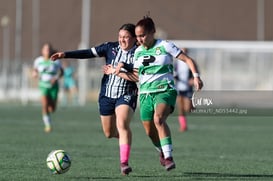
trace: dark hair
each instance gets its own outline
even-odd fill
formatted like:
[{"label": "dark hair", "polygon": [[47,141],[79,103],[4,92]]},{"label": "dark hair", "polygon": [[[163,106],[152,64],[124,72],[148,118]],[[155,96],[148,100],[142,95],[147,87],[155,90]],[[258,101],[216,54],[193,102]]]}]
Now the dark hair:
[{"label": "dark hair", "polygon": [[145,31],[152,33],[155,33],[156,32],[155,25],[152,19],[153,18],[147,17],[149,16],[144,16],[144,18],[138,21],[138,24],[137,22],[136,27],[138,26],[143,27]]},{"label": "dark hair", "polygon": [[57,52],[57,50],[53,48],[52,44],[50,42],[47,42],[43,43],[42,47],[47,46],[49,47],[49,56],[50,56]]},{"label": "dark hair", "polygon": [[136,37],[135,32],[135,25],[130,23],[128,23],[123,25],[118,29],[120,30],[124,30],[128,31],[131,35],[132,37]]}]

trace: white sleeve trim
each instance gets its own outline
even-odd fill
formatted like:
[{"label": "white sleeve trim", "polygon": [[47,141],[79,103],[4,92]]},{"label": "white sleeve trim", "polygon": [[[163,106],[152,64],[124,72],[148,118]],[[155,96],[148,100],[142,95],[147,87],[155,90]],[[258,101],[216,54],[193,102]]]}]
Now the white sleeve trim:
[{"label": "white sleeve trim", "polygon": [[91,50],[93,54],[97,57],[99,57],[99,56],[94,46],[93,48],[92,46]]}]

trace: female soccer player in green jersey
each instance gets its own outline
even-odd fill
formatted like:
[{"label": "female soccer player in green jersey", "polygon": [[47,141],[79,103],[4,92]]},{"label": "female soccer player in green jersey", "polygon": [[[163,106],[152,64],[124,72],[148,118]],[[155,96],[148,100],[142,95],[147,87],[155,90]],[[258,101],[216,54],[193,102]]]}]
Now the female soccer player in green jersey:
[{"label": "female soccer player in green jersey", "polygon": [[40,91],[41,95],[42,113],[42,118],[45,125],[45,132],[51,132],[52,130],[51,121],[52,123],[51,117],[51,113],[53,113],[56,109],[59,89],[59,85],[58,82],[59,78],[63,76],[63,70],[59,61],[54,62],[50,60],[50,56],[53,54],[53,50],[52,46],[48,43],[45,43],[42,48],[41,53],[43,55],[35,59],[34,63],[34,67],[33,76],[40,79],[38,84]]},{"label": "female soccer player in green jersey", "polygon": [[134,73],[123,72],[119,70],[124,65],[120,65],[113,71],[111,66],[105,71],[109,73],[113,72],[123,78],[133,81],[139,81],[140,87],[140,116],[146,133],[151,139],[156,148],[160,153],[160,163],[168,171],[175,168],[175,163],[172,154],[172,145],[171,132],[166,121],[169,115],[173,112],[175,105],[177,94],[174,83],[173,68],[173,56],[187,63],[193,74],[194,78],[194,83],[196,90],[200,90],[202,88],[203,84],[197,71],[196,65],[192,59],[182,52],[183,51],[173,44],[167,41],[153,38],[156,31],[154,23],[152,19],[148,17],[146,17],[137,22],[135,31],[138,42],[140,45],[136,50],[134,56]]}]

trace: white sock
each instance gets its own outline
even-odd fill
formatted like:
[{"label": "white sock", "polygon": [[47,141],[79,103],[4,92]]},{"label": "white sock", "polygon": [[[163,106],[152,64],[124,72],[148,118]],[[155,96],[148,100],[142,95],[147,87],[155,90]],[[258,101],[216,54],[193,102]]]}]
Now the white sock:
[{"label": "white sock", "polygon": [[167,158],[172,157],[172,146],[173,145],[170,144],[162,146],[162,148],[164,155],[165,160]]},{"label": "white sock", "polygon": [[51,125],[51,118],[49,114],[45,114],[47,115],[43,115],[43,120],[44,124],[46,127],[50,127]]}]

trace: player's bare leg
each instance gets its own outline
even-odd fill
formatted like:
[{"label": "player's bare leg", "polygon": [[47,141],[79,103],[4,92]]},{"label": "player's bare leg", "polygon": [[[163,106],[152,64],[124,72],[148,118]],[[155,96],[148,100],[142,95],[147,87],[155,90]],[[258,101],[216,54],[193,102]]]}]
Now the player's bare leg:
[{"label": "player's bare leg", "polygon": [[119,136],[116,126],[116,117],[114,113],[113,115],[103,116],[101,114],[100,118],[101,116],[101,122],[103,131],[106,138],[119,138]]},{"label": "player's bare leg", "polygon": [[186,106],[185,108],[186,103],[185,102],[185,98],[182,96],[178,96],[177,98],[178,114],[178,120],[180,127],[179,131],[180,130],[182,132],[186,131],[187,129],[187,121],[185,113]]},{"label": "player's bare leg", "polygon": [[52,131],[51,121],[50,110],[48,109],[49,101],[47,97],[46,96],[42,96],[41,98],[42,108],[42,118],[45,126],[44,130],[47,134],[48,133]]},{"label": "player's bare leg", "polygon": [[160,141],[158,134],[158,132],[155,126],[153,121],[142,121],[143,126],[145,130],[147,136],[149,136],[156,149],[159,153],[159,157],[160,163],[162,166],[166,166],[165,165],[164,155],[161,148]]},{"label": "player's bare leg", "polygon": [[178,112],[178,119],[180,126],[180,131],[182,132],[187,131],[188,127],[187,120],[187,116],[186,118],[187,113],[190,113],[193,107],[192,108],[192,104],[191,99],[190,99],[187,97],[182,96],[178,96],[177,98]]},{"label": "player's bare leg", "polygon": [[154,116],[154,122],[158,132],[159,137],[162,150],[164,155],[165,161],[165,169],[168,171],[175,168],[175,164],[173,160],[172,153],[172,143],[170,130],[166,122],[166,120],[168,116],[171,112],[172,108],[168,105],[164,104],[158,104],[155,111]]},{"label": "player's bare leg", "polygon": [[49,98],[47,98],[47,109],[49,113],[54,113],[56,110],[57,104],[57,100],[53,100]]},{"label": "player's bare leg", "polygon": [[129,124],[130,126],[130,121],[132,117],[133,113],[133,110],[127,105],[118,105],[120,106],[116,107],[116,118],[117,122],[116,122],[119,135],[120,156],[120,160],[121,172],[123,175],[128,175],[132,170],[132,169],[129,165],[129,160],[131,148],[132,136],[131,130]]}]

